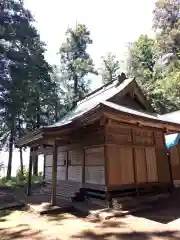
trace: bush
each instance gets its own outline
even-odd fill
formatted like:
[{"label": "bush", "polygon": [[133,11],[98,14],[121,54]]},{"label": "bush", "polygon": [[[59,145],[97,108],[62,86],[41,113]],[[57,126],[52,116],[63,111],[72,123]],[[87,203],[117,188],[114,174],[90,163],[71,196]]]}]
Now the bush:
[{"label": "bush", "polygon": [[[22,174],[19,168],[16,175],[16,177],[12,177],[12,178],[8,180],[5,178],[0,179],[0,187],[4,187],[15,188],[22,187],[26,185],[28,181],[28,170],[25,168],[24,167],[23,176]],[[43,176],[42,172],[37,176],[32,176],[32,184],[42,183],[43,181]]]}]

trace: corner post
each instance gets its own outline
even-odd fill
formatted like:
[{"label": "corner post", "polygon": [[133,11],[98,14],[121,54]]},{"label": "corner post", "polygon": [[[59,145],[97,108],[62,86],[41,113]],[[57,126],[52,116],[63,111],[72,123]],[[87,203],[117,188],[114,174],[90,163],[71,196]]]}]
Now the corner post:
[{"label": "corner post", "polygon": [[170,182],[171,186],[170,189],[170,193],[174,188],[173,178],[172,169],[171,161],[171,157],[170,153],[171,155],[170,151],[166,151],[168,152],[166,153],[167,155],[168,163],[170,178]]},{"label": "corner post", "polygon": [[46,160],[46,155],[44,153],[44,157],[43,170],[43,179],[45,179],[45,174]]},{"label": "corner post", "polygon": [[106,199],[108,203],[108,208],[112,208],[112,198],[111,193],[108,189],[108,150],[107,139],[108,129],[108,125],[110,120],[108,119],[102,119],[104,120],[103,122],[105,134],[104,149],[104,164],[105,178],[106,194]]},{"label": "corner post", "polygon": [[53,149],[53,156],[52,171],[52,191],[51,200],[51,204],[52,206],[56,205],[56,192],[57,176],[57,143],[55,139]]},{"label": "corner post", "polygon": [[81,183],[81,187],[84,187],[85,179],[85,155],[86,151],[84,147],[83,148],[83,153],[82,166],[82,176]]},{"label": "corner post", "polygon": [[27,192],[27,196],[30,196],[31,194],[31,185],[32,183],[31,184],[32,174],[32,164],[33,158],[32,160],[33,156],[32,157],[33,153],[33,149],[31,147],[30,150],[29,164],[28,179]]}]

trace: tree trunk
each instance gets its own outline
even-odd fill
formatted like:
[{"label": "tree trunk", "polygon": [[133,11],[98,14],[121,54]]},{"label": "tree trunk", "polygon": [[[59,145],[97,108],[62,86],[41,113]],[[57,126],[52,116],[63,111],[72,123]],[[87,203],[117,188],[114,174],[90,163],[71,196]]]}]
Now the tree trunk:
[{"label": "tree trunk", "polygon": [[13,134],[11,130],[11,133],[9,141],[9,156],[8,161],[7,174],[6,178],[9,179],[11,179],[11,174],[12,166],[12,162],[13,148]]},{"label": "tree trunk", "polygon": [[77,104],[78,99],[79,101],[78,96],[78,78],[76,74],[74,74],[74,95],[73,108],[75,108]]},{"label": "tree trunk", "polygon": [[[39,94],[37,91],[37,96],[36,100],[37,98],[36,105],[37,103],[36,108],[36,127],[35,127],[36,129],[40,128],[41,124],[41,118],[40,113],[41,109],[40,102]],[[37,176],[38,174],[38,156],[36,156],[36,158],[34,160],[32,164],[33,166],[33,175]]]},{"label": "tree trunk", "polygon": [[37,110],[36,117],[36,128],[39,128],[41,125],[40,121],[41,123],[40,118],[40,104],[39,99],[38,97],[37,107],[36,112]]},{"label": "tree trunk", "polygon": [[19,149],[20,155],[20,168],[22,176],[23,176],[24,171],[22,170],[24,170],[23,167],[23,159],[22,148]]},{"label": "tree trunk", "polygon": [[55,105],[55,122],[59,121],[58,120],[58,100],[56,98]]}]

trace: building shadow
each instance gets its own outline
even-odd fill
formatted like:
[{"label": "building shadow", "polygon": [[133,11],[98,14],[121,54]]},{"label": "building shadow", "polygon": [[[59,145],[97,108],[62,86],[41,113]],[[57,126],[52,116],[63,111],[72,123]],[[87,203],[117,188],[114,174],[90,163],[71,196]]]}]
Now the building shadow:
[{"label": "building shadow", "polygon": [[172,221],[179,219],[180,219],[180,204],[179,206],[180,198],[180,189],[175,189],[172,193],[168,198],[162,199],[153,204],[152,203],[152,208],[135,213],[133,216],[146,218],[147,219],[155,221],[160,223],[167,224]]}]

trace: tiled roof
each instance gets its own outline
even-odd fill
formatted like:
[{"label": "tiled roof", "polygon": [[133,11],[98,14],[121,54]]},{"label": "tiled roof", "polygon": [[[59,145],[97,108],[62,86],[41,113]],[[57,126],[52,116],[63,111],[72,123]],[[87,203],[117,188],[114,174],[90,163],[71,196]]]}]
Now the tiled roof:
[{"label": "tiled roof", "polygon": [[62,119],[54,124],[49,126],[50,127],[59,127],[67,124],[71,122],[78,117],[82,116],[85,113],[89,111],[98,105],[98,104],[111,98],[127,87],[134,79],[135,78],[130,78],[132,79],[127,79],[122,82],[121,84],[117,85],[118,81],[113,81],[111,84],[107,85],[103,88],[101,87],[99,91],[97,91],[93,94],[91,94],[86,98],[79,102],[75,108],[67,113]]},{"label": "tiled roof", "polygon": [[180,123],[180,111],[177,111],[169,114],[161,115],[155,114],[157,113],[152,114],[141,111],[136,110],[117,104],[113,103],[109,101],[108,100],[120,92],[128,86],[134,79],[135,78],[130,78],[132,79],[127,79],[122,82],[122,83],[118,85],[118,80],[113,82],[110,84],[100,88],[98,92],[98,90],[88,96],[77,104],[77,105],[74,109],[70,111],[59,121],[52,125],[48,126],[48,128],[59,127],[63,126],[72,122],[76,119],[80,117],[84,114],[87,113],[99,105],[102,104],[107,107],[114,109],[121,112],[128,113],[132,115],[134,115],[147,118],[169,123]]}]

